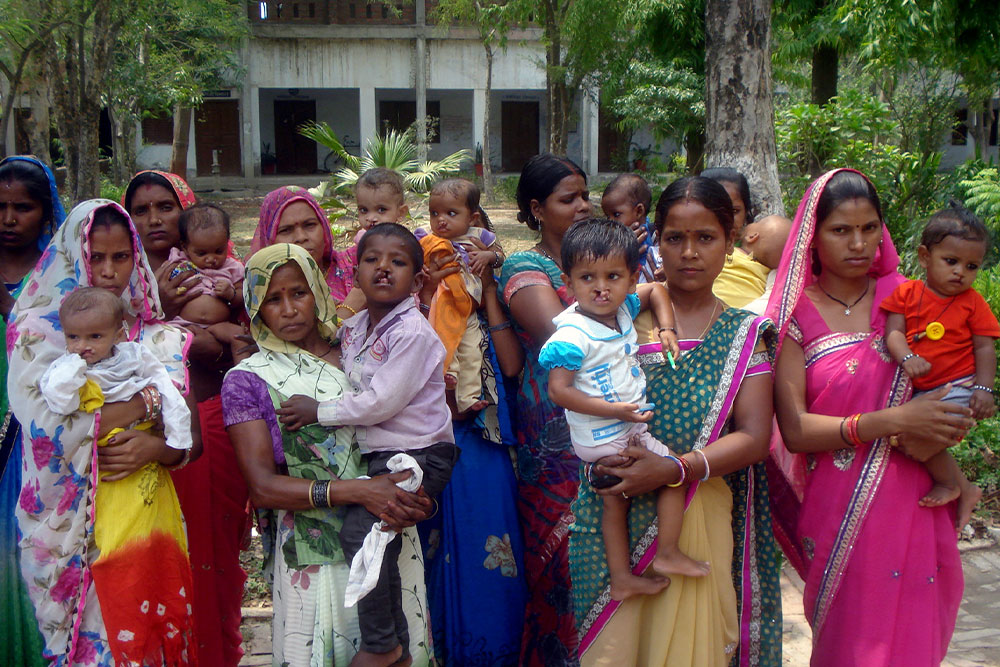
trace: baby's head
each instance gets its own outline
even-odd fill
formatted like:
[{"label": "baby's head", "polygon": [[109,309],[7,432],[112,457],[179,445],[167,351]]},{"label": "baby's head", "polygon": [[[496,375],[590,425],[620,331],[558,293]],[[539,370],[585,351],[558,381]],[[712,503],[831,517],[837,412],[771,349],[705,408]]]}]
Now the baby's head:
[{"label": "baby's head", "polygon": [[919,262],[926,272],[926,285],[942,298],[954,296],[970,288],[985,258],[989,242],[989,233],[984,224],[970,211],[953,200],[948,207],[933,214],[925,226],[918,251]]},{"label": "baby's head", "polygon": [[629,173],[619,174],[605,189],[601,201],[601,206],[605,216],[610,219],[621,223],[633,230],[640,224],[644,222],[649,212],[652,200],[652,194],[648,184],[639,174]]},{"label": "baby's head", "polygon": [[574,223],[564,235],[561,244],[561,256],[563,271],[563,279],[570,287],[577,301],[579,310],[585,314],[600,317],[612,317],[634,289],[638,279],[639,265],[639,245],[633,232],[620,222],[602,218],[592,218]]},{"label": "baby's head", "polygon": [[429,212],[430,222],[433,233],[442,238],[453,239],[467,234],[470,227],[476,226],[480,219],[480,190],[476,184],[466,179],[454,178],[438,182],[431,189],[429,199]]},{"label": "baby's head", "polygon": [[770,215],[745,225],[743,233],[743,248],[752,254],[755,260],[773,270],[779,266],[784,247],[790,233],[792,222],[787,217],[776,215]]},{"label": "baby's head", "polygon": [[81,356],[88,365],[92,365],[111,356],[114,346],[124,338],[124,309],[122,300],[107,289],[96,287],[82,287],[71,292],[63,301],[59,309],[60,324],[63,330],[68,351]]},{"label": "baby's head", "polygon": [[178,222],[181,246],[190,261],[199,269],[217,269],[223,266],[227,258],[230,229],[230,220],[228,214],[221,208],[211,203],[200,203],[192,206],[181,213]]},{"label": "baby's head", "polygon": [[403,180],[399,173],[387,168],[377,167],[365,171],[359,178],[355,187],[355,193],[358,210],[358,219],[362,228],[367,230],[377,224],[389,222],[402,222],[410,213],[405,201],[405,192]]},{"label": "baby's head", "polygon": [[410,230],[397,223],[385,223],[374,226],[361,237],[357,247],[358,267],[355,273],[355,283],[364,294],[369,308],[376,306],[391,309],[419,290],[422,285],[423,250],[419,242]]}]

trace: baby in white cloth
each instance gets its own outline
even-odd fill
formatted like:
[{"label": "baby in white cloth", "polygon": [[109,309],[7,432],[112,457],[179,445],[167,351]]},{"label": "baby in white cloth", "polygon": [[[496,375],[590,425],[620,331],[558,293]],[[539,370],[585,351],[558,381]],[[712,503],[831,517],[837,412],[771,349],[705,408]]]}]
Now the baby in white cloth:
[{"label": "baby in white cloth", "polygon": [[170,378],[164,365],[143,345],[125,340],[123,301],[111,292],[102,288],[86,287],[76,289],[65,298],[59,310],[60,323],[65,336],[67,352],[54,361],[42,377],[40,391],[50,409],[59,414],[67,415],[87,407],[85,399],[96,397],[102,399],[97,403],[127,401],[148,386],[156,387],[161,404],[166,444],[175,449],[188,450],[192,447],[190,412],[181,394]]}]

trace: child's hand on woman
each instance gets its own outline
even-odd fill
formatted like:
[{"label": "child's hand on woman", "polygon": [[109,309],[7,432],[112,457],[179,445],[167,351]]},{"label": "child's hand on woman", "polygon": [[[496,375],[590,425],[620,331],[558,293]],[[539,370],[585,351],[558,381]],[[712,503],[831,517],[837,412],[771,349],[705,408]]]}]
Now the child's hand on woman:
[{"label": "child's hand on woman", "polygon": [[991,417],[997,412],[993,395],[986,391],[976,389],[973,392],[970,401],[970,407],[973,412],[973,416],[978,420],[986,419]]},{"label": "child's hand on woman", "polygon": [[680,352],[677,334],[673,330],[665,328],[660,328],[658,332],[658,336],[665,356],[669,351],[675,361],[679,358]]},{"label": "child's hand on woman", "polygon": [[281,403],[281,407],[275,411],[280,422],[290,431],[295,431],[309,425],[317,423],[318,401],[304,395],[294,395]]}]

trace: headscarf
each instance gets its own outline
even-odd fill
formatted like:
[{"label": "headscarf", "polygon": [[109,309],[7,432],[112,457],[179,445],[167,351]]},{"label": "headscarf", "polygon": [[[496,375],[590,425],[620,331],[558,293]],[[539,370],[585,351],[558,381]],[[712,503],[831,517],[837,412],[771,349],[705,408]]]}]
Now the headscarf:
[{"label": "headscarf", "polygon": [[[144,174],[155,174],[165,179],[169,184],[182,210],[186,209],[193,205],[197,202],[196,196],[184,179],[173,173],[155,170],[145,170],[136,173],[130,182],[134,181]],[[125,193],[123,193],[121,203],[124,208],[125,205]]]},{"label": "headscarf", "polygon": [[64,220],[66,216],[57,188],[56,180],[50,168],[33,156],[27,155],[15,155],[0,160],[0,165],[10,162],[17,161],[27,162],[35,165],[42,169],[49,183],[49,192],[51,200],[52,216],[43,229],[38,239],[38,250],[44,250],[54,234]]},{"label": "headscarf", "polygon": [[[779,350],[794,311],[805,289],[816,281],[817,277],[813,270],[813,239],[820,221],[816,220],[816,211],[819,199],[832,177],[841,171],[851,171],[869,179],[854,169],[836,169],[823,174],[810,185],[800,202],[787,243],[784,248],[775,283],[777,288],[773,291],[767,306],[766,315],[778,326],[778,342]],[[888,230],[883,221],[881,241],[868,272],[870,276],[879,279],[896,274],[900,260]],[[903,280],[901,275],[897,281],[891,281],[890,289]]]},{"label": "headscarf", "polygon": [[108,206],[123,214],[129,225],[135,266],[122,297],[127,312],[136,319],[128,338],[145,344],[166,367],[173,381],[186,394],[186,357],[189,333],[158,321],[162,316],[155,282],[133,225],[122,207],[108,199],[86,201],[74,208],[45,251],[11,312],[6,341],[10,365],[8,388],[11,406],[24,428],[23,486],[15,512],[21,534],[21,567],[49,653],[58,656],[72,652],[82,632],[100,631],[100,614],[84,614],[87,594],[92,582],[88,565],[93,559],[86,549],[92,538],[94,517],[92,513],[97,471],[94,462],[99,413],[93,416],[78,412],[66,417],[49,411],[38,389],[40,379],[53,360],[65,352],[65,342],[57,311],[64,297],[76,287],[90,285],[89,237],[95,213]]},{"label": "headscarf", "polygon": [[251,242],[248,258],[264,248],[274,243],[282,213],[291,204],[298,201],[304,201],[312,209],[320,222],[324,237],[323,258],[330,261],[325,280],[334,299],[339,302],[343,301],[353,284],[354,271],[356,266],[356,245],[344,251],[336,251],[327,216],[314,197],[309,191],[298,186],[284,186],[269,193],[262,204],[259,221]]},{"label": "headscarf", "polygon": [[244,284],[244,299],[250,322],[251,335],[261,349],[290,354],[301,352],[301,348],[278,337],[266,325],[260,315],[260,308],[274,272],[291,261],[297,264],[305,277],[316,301],[316,312],[320,335],[330,340],[334,339],[339,323],[333,302],[319,266],[306,250],[297,245],[281,243],[266,247],[252,255],[247,263]]}]

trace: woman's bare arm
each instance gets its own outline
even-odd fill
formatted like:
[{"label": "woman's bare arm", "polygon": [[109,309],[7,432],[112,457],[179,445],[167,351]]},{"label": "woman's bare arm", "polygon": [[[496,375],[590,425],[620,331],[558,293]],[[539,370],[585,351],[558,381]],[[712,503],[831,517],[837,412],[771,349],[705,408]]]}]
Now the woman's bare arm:
[{"label": "woman's bare arm", "polygon": [[537,349],[541,347],[556,329],[552,319],[565,309],[556,292],[551,286],[541,285],[531,285],[520,289],[510,298],[509,309],[514,319],[531,337]]}]

